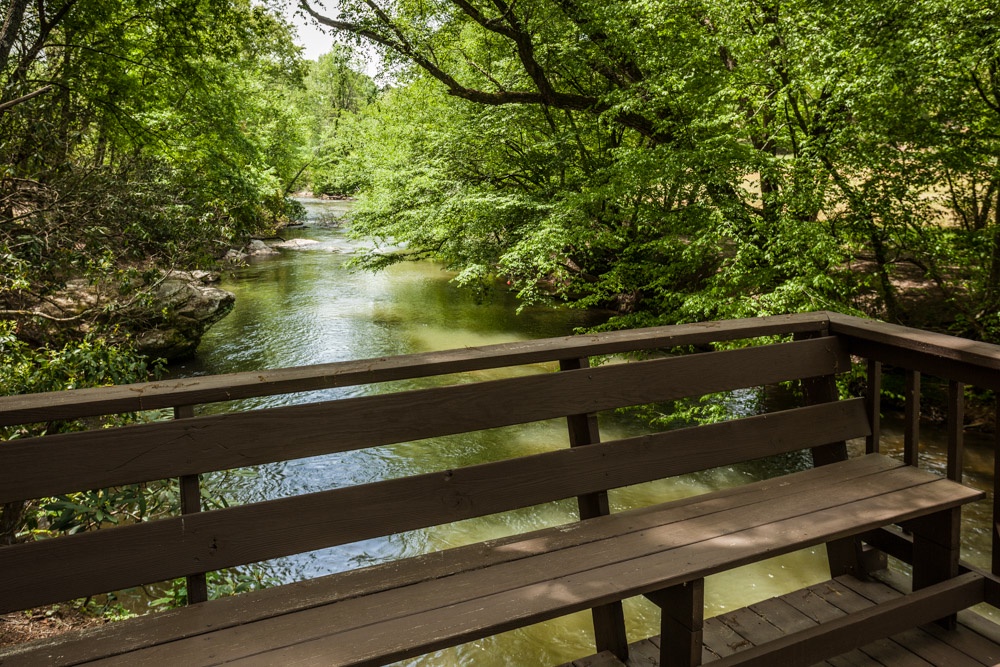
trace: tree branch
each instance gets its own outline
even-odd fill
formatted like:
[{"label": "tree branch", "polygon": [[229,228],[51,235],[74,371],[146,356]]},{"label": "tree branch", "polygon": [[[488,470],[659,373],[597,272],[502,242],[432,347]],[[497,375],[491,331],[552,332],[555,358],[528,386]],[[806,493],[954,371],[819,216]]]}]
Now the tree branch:
[{"label": "tree branch", "polygon": [[4,113],[12,107],[27,101],[50,91],[53,89],[53,85],[49,84],[33,92],[0,104],[0,114]]}]

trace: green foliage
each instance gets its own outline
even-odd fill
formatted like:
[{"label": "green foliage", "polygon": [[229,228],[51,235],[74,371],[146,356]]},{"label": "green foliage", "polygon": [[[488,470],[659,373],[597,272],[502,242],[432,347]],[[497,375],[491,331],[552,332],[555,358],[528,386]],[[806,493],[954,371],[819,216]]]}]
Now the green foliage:
[{"label": "green foliage", "polygon": [[287,24],[250,0],[198,0],[191,2],[120,0],[66,0],[25,10],[22,3],[11,3],[0,22],[14,33],[3,37],[10,50],[0,49],[0,256],[4,262],[0,287],[0,317],[25,322],[43,298],[69,278],[86,277],[99,281],[127,282],[133,274],[155,267],[185,268],[210,265],[230,247],[242,245],[249,236],[268,231],[287,217],[285,194],[301,168],[300,147],[304,136],[291,98],[304,73]]},{"label": "green foliage", "polygon": [[354,231],[380,240],[380,247],[361,263],[376,268],[401,259],[434,256],[460,272],[460,281],[474,285],[504,280],[527,301],[557,298],[579,306],[611,309],[617,327],[829,308],[1000,341],[1000,134],[1000,13],[967,0],[925,0],[905,4],[784,1],[776,3],[657,0],[622,2],[527,0],[498,11],[488,3],[396,3],[379,15],[364,2],[341,2],[338,29],[379,43],[399,76],[366,112],[352,154],[358,173],[367,174]]},{"label": "green foliage", "polygon": [[351,159],[357,149],[365,112],[377,93],[374,81],[360,71],[361,64],[350,50],[336,44],[333,50],[311,63],[304,79],[304,85],[297,97],[297,110],[305,120],[304,141],[308,155],[307,179],[311,182],[313,192],[318,195],[352,195],[369,180]]},{"label": "green foliage", "polygon": [[[277,585],[279,582],[262,568],[249,566],[210,572],[206,575],[210,600],[258,590]],[[149,604],[153,607],[166,608],[175,608],[187,605],[187,583],[185,579],[177,579],[167,585],[160,596],[151,600]]]},{"label": "green foliage", "polygon": [[[159,371],[159,367],[125,347],[98,336],[88,335],[82,341],[68,343],[58,348],[34,348],[15,336],[13,321],[0,321],[0,394],[8,395],[54,391],[143,381]],[[163,503],[162,491],[156,484],[149,487],[129,487],[82,492],[24,503],[8,503],[0,508],[0,544],[59,534],[69,534],[125,519],[139,521],[156,512]],[[0,428],[0,441],[56,433],[81,430],[96,426],[91,420],[77,420]],[[122,424],[137,420],[137,415],[128,414],[105,418],[106,425]]]},{"label": "green foliage", "polygon": [[[16,337],[14,322],[0,320],[0,395],[35,393],[145,381],[160,371],[161,366],[135,354],[129,348],[110,342],[107,338],[91,334],[84,337],[80,342],[67,344],[57,348],[34,348]],[[40,434],[28,427],[6,427],[0,434],[5,439]],[[67,423],[61,422],[56,426],[58,431],[79,430],[87,425],[83,422]]]}]

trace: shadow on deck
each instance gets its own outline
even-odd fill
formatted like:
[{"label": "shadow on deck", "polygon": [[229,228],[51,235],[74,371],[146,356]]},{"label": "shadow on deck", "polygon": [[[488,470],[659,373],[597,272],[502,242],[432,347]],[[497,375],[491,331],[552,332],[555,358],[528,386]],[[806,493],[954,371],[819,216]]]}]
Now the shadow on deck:
[{"label": "shadow on deck", "polygon": [[[908,580],[883,570],[878,580],[861,581],[850,576],[843,576],[708,619],[705,623],[702,663],[708,665],[725,658],[731,658],[743,651],[898,598],[908,591]],[[932,623],[865,644],[851,651],[816,664],[837,667],[979,667],[1000,665],[1000,625],[968,609],[958,614],[958,625],[950,631]],[[560,667],[660,667],[660,638],[656,636],[631,644],[629,660],[624,664],[608,651],[567,663]]]}]

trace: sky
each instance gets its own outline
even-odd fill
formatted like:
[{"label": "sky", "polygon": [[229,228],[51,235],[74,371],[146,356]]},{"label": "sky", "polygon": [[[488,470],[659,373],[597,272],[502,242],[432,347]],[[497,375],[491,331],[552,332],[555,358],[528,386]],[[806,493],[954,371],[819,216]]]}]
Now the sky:
[{"label": "sky", "polygon": [[313,19],[299,15],[294,11],[294,7],[285,6],[285,15],[296,28],[298,35],[296,43],[304,48],[303,57],[307,59],[314,60],[330,50],[333,42],[332,38],[326,34]]},{"label": "sky", "polygon": [[[286,3],[283,10],[285,16],[295,28],[297,33],[296,44],[303,47],[302,55],[304,59],[315,60],[322,55],[330,51],[334,42],[333,37],[313,19],[295,10],[296,3]],[[381,75],[380,68],[381,61],[374,49],[369,47],[365,49],[364,55],[361,59],[364,64],[363,71],[373,78],[377,78]]]}]

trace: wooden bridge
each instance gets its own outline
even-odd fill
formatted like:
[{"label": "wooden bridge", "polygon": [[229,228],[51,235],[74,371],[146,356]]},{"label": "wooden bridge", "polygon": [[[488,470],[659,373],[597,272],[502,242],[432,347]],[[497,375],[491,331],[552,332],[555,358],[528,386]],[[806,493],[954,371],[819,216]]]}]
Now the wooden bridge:
[{"label": "wooden bridge", "polygon": [[[735,665],[996,664],[1000,658],[992,624],[964,610],[981,603],[1000,607],[1000,549],[995,518],[991,568],[961,562],[961,508],[985,495],[963,484],[963,399],[965,383],[1000,392],[1000,347],[829,313],[817,313],[637,330],[306,367],[0,399],[0,425],[18,425],[172,407],[176,420],[10,441],[0,444],[0,504],[170,478],[180,478],[183,515],[0,548],[0,614],[186,576],[190,606],[0,650],[0,665],[208,665],[383,665],[581,610],[592,609],[596,646],[573,665]],[[567,420],[569,448],[222,509],[201,507],[199,476],[209,472],[360,449],[556,418]],[[570,524],[453,548],[227,598],[206,601],[207,572],[575,497],[581,518]],[[799,380],[805,400],[799,408],[602,443],[596,412]],[[827,546],[831,581],[715,618],[704,618],[704,577],[815,544]],[[607,490],[803,449],[811,450],[814,467],[757,482],[621,512],[610,512]],[[195,416],[197,405],[238,399],[443,375],[455,381],[444,386],[217,415]],[[945,379],[948,387],[948,464],[944,475],[920,469],[919,406],[922,373]],[[880,401],[883,363],[906,375],[906,436],[901,461],[880,454]],[[661,635],[629,646],[621,600],[641,594],[662,609]],[[560,371],[478,382],[475,371],[556,361]],[[840,399],[835,378],[851,369],[853,359],[866,369],[866,395]],[[907,564],[912,577],[882,576],[890,585],[869,579],[888,556]],[[591,366],[592,357],[644,352],[642,360]],[[849,458],[847,440],[865,439],[864,452]],[[736,340],[754,344],[724,350]]]}]

